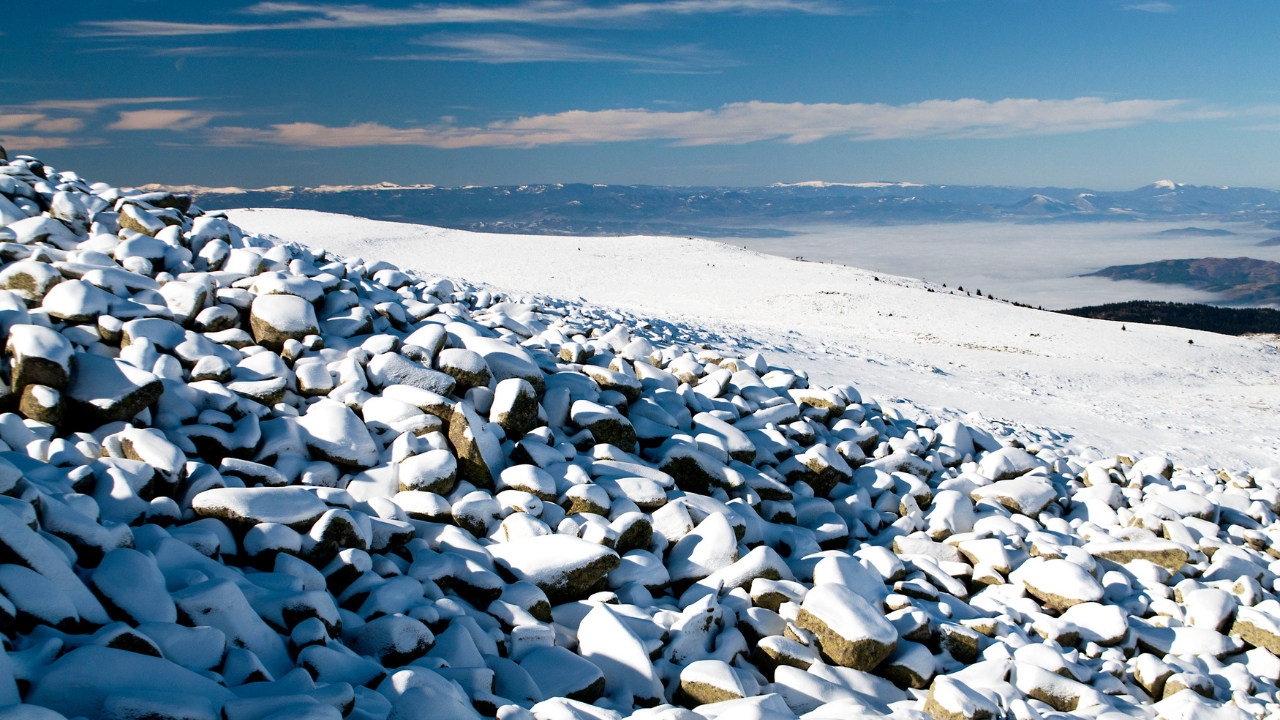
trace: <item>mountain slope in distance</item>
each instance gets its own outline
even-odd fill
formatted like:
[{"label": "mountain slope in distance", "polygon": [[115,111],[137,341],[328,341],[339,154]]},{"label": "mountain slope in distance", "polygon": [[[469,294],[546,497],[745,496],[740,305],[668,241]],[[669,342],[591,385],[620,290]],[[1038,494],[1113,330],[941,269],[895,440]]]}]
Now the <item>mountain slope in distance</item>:
[{"label": "mountain slope in distance", "polygon": [[1136,280],[1165,284],[1177,284],[1208,291],[1220,293],[1223,303],[1245,303],[1263,305],[1280,303],[1280,263],[1244,257],[1230,258],[1172,259],[1134,265],[1109,266],[1083,277],[1105,277],[1114,280]]},{"label": "mountain slope in distance", "polygon": [[1237,233],[1224,229],[1208,229],[1196,227],[1187,227],[1183,228],[1174,228],[1158,232],[1157,235],[1167,236],[1190,237],[1224,237],[1237,235]]},{"label": "mountain slope in distance", "polygon": [[612,185],[587,183],[450,187],[392,184],[328,186],[278,186],[258,189],[144,186],[143,190],[169,189],[193,194],[202,210],[215,210],[249,206],[321,210],[390,221],[420,223],[472,231],[529,234],[612,236],[640,233],[711,237],[781,236],[778,231],[808,224],[852,223],[865,225],[987,221],[1031,223],[1065,223],[1162,221],[1228,222],[1252,229],[1276,218],[1280,192],[1266,189],[1199,186],[1163,181],[1129,191],[1098,191],[1081,188],[935,185],[898,182],[832,183],[814,181],[758,187]]}]

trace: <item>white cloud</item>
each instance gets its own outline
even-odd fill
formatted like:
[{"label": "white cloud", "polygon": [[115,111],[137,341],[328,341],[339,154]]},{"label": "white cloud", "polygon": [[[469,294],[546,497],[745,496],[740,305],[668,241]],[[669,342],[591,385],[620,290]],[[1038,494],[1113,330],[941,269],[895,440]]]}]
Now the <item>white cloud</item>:
[{"label": "white cloud", "polygon": [[93,138],[83,139],[74,139],[66,137],[26,136],[4,135],[0,137],[0,144],[10,150],[26,150],[51,149],[97,145],[102,144],[102,140]]},{"label": "white cloud", "polygon": [[1155,1],[1136,4],[1125,5],[1125,10],[1134,10],[1155,13],[1171,13],[1176,12],[1177,7],[1167,2]]},{"label": "white cloud", "polygon": [[191,101],[201,99],[194,97],[140,97],[136,98],[105,98],[70,100],[46,100],[27,103],[21,107],[40,110],[61,110],[75,112],[95,112],[105,108],[124,105],[155,104]]},{"label": "white cloud", "polygon": [[39,121],[45,119],[46,115],[39,113],[12,113],[10,114],[0,114],[0,131],[13,130],[25,127]]},{"label": "white cloud", "polygon": [[1147,122],[1172,122],[1224,117],[1227,112],[1190,107],[1186,100],[1141,100],[1111,101],[1087,97],[1068,100],[1007,99],[994,102],[971,99],[928,101],[903,105],[771,103],[756,101],[728,104],[716,109],[681,112],[628,109],[593,111],[578,110],[493,122],[482,126],[458,127],[450,121],[427,127],[395,128],[373,122],[334,127],[304,122],[274,125],[267,129],[226,127],[210,128],[215,142],[225,144],[267,143],[303,147],[351,147],[389,145],[415,145],[440,148],[495,147],[526,148],[551,145],[665,140],[683,146],[748,143],[774,139],[795,145],[830,138],[873,140],[932,138],[996,138],[1073,133],[1125,127]]},{"label": "white cloud", "polygon": [[76,132],[84,128],[85,123],[81,118],[68,117],[64,118],[50,118],[41,120],[34,125],[34,129],[39,132],[60,133],[71,133]]},{"label": "white cloud", "polygon": [[106,126],[106,130],[166,130],[183,131],[205,126],[217,113],[175,109],[145,109],[134,111],[120,111],[118,121]]},{"label": "white cloud", "polygon": [[546,40],[508,34],[481,34],[461,35],[439,34],[419,38],[413,43],[441,49],[436,52],[377,57],[383,60],[414,60],[468,62],[495,64],[542,62],[592,63],[597,62],[614,62],[641,65],[653,70],[676,69],[692,67],[722,67],[734,64],[717,54],[708,52],[695,45],[667,47],[641,52],[627,52],[604,49],[585,44]]},{"label": "white cloud", "polygon": [[426,25],[508,23],[565,26],[591,24],[631,22],[658,16],[682,16],[706,14],[739,14],[773,12],[793,12],[807,14],[858,14],[862,11],[844,6],[830,0],[680,0],[594,4],[578,0],[527,0],[515,4],[493,5],[471,5],[419,4],[404,8],[379,8],[361,4],[322,4],[291,2],[262,2],[244,9],[245,14],[260,16],[301,15],[309,17],[275,22],[243,23],[189,23],[145,20],[89,21],[80,23],[80,35],[104,37],[142,37],[211,35],[278,30],[303,30]]},{"label": "white cloud", "polygon": [[0,131],[15,130],[29,127],[40,133],[67,133],[79,131],[84,128],[85,122],[78,118],[51,118],[43,113],[12,113],[6,114],[0,113]]}]

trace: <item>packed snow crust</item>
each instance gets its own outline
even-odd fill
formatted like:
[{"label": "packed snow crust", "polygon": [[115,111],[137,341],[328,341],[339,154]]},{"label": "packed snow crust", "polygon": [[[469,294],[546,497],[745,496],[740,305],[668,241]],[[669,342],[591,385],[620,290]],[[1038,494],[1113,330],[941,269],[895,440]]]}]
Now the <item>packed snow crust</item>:
[{"label": "packed snow crust", "polygon": [[[950,720],[1082,718],[1263,718],[1280,714],[1279,469],[1244,462],[1256,448],[1221,453],[1228,467],[1189,464],[1208,451],[1103,453],[1073,434],[879,397],[785,364],[795,347],[762,353],[700,327],[544,296],[523,296],[429,274],[432,255],[407,255],[415,268],[356,253],[336,220],[338,251],[248,233],[177,194],[121,190],[21,157],[0,165],[0,327],[8,360],[0,405],[0,719],[381,720],[496,717],[505,720],[820,720],[855,717]],[[596,271],[564,251],[557,261],[581,279]],[[616,264],[604,280],[625,288],[636,268]],[[503,255],[464,245],[459,250],[504,268]],[[319,216],[283,213],[312,234]],[[1241,348],[1222,341],[1210,350],[1221,358]],[[778,321],[807,322],[783,305]],[[885,284],[885,293],[926,292]]]}]

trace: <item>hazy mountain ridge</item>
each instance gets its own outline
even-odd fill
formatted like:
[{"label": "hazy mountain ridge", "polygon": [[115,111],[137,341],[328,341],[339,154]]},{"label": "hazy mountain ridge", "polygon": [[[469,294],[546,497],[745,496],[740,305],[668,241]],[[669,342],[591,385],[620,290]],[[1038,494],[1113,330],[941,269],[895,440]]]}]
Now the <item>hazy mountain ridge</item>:
[{"label": "hazy mountain ridge", "polygon": [[1265,189],[1198,186],[1163,181],[1130,191],[1104,192],[1081,188],[926,185],[884,182],[851,184],[808,183],[752,187],[702,187],[566,184],[448,188],[426,185],[323,186],[315,188],[285,186],[257,189],[184,187],[202,208],[263,207],[318,209],[376,219],[426,223],[450,228],[521,233],[603,235],[638,234],[724,236],[785,232],[786,227],[833,222],[888,224],[974,221],[1069,222],[1168,220],[1280,222],[1280,192]]},{"label": "hazy mountain ridge", "polygon": [[1222,303],[1246,303],[1263,305],[1280,303],[1280,263],[1244,257],[1230,258],[1173,259],[1135,265],[1111,266],[1087,275],[1122,280],[1136,280],[1166,284],[1178,284],[1221,294]]}]

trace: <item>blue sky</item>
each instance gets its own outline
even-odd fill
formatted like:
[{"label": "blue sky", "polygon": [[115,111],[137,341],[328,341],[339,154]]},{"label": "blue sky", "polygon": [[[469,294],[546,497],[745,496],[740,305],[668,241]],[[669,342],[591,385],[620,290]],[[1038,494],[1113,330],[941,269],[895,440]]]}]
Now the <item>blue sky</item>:
[{"label": "blue sky", "polygon": [[281,184],[431,183],[445,185],[563,182],[748,185],[815,180],[1066,186],[1125,190],[1163,178],[1198,184],[1280,186],[1280,45],[1274,39],[1280,4],[1258,1],[866,0],[520,0],[497,2],[327,4],[304,2],[14,2],[0,31],[0,144],[122,185],[155,182],[254,187]]}]

